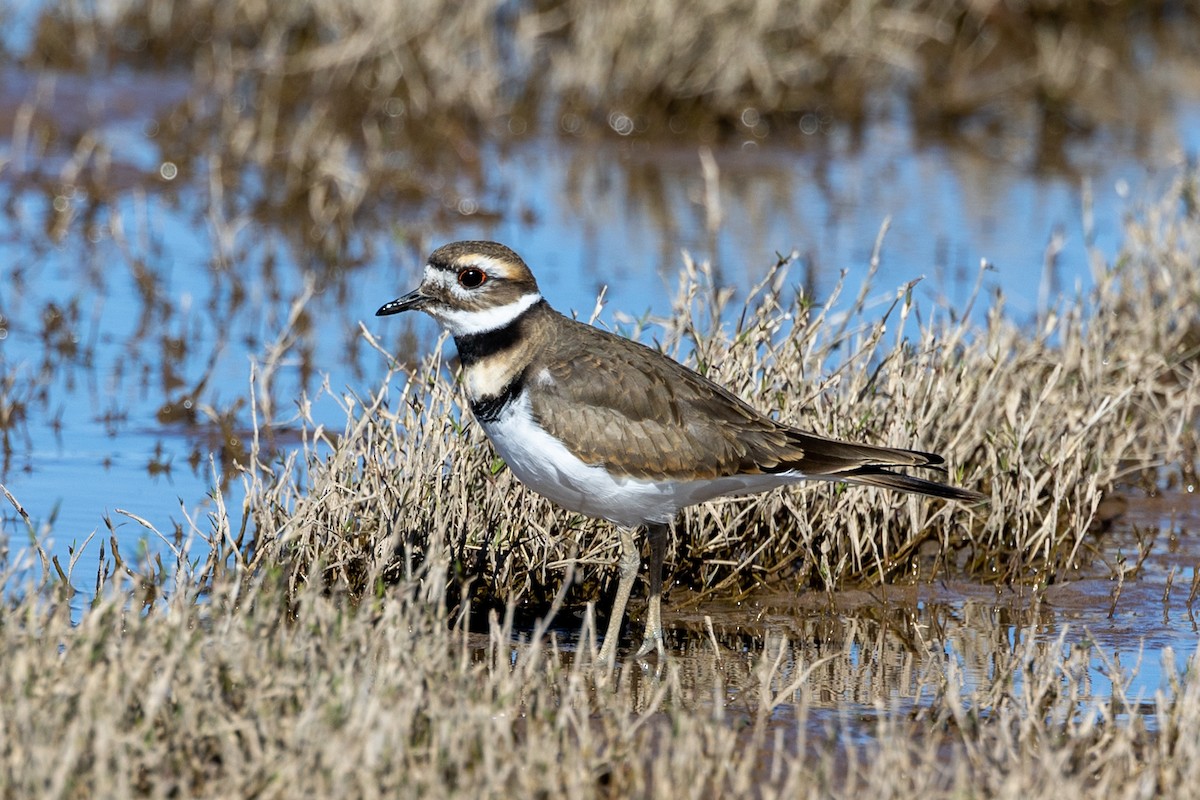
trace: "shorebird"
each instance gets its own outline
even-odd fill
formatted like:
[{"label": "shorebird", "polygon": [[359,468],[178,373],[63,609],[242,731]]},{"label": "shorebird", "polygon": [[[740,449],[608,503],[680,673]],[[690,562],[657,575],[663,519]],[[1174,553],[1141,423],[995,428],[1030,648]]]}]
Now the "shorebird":
[{"label": "shorebird", "polygon": [[455,339],[471,412],[505,462],[520,482],[568,510],[612,522],[618,527],[620,542],[618,586],[598,659],[613,664],[626,607],[642,561],[635,531],[645,527],[650,547],[648,578],[648,620],[637,658],[653,652],[665,658],[661,613],[662,570],[670,524],[682,508],[721,496],[757,493],[806,480],[843,481],[968,502],[985,499],[975,492],[891,471],[894,467],[937,467],[945,460],[933,453],[839,441],[794,428],[764,415],[714,382],[649,347],[577,321],[554,311],[543,297],[531,270],[513,250],[495,242],[465,241],[446,245],[431,253],[418,288],[378,308],[379,316],[420,309],[438,320]]}]

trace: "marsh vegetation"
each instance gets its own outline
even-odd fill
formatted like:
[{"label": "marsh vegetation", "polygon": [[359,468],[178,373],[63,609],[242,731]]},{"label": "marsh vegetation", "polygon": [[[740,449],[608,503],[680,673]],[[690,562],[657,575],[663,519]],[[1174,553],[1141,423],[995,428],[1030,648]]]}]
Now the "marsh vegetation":
[{"label": "marsh vegetation", "polygon": [[[1181,157],[1150,200],[1130,202],[1119,230],[1086,229],[1086,280],[1041,298],[1033,316],[1013,315],[987,264],[970,271],[956,300],[882,277],[890,246],[886,222],[864,235],[862,269],[818,276],[811,254],[789,251],[748,265],[721,258],[720,153],[731,141],[803,149],[825,134],[859,137],[882,117],[899,117],[919,141],[952,141],[1072,178],[1086,171],[1081,140],[1155,149],[1174,94],[1141,59],[1169,59],[1177,85],[1198,83],[1194,9],[1185,3],[884,3],[609,5],[582,3],[130,2],[103,6],[61,4],[8,15],[27,36],[5,39],[4,261],[0,314],[0,426],[6,494],[0,557],[0,781],[5,796],[863,796],[1142,797],[1196,784],[1199,715],[1194,604],[1200,594],[1197,411],[1200,404],[1200,219],[1197,172]],[[953,481],[992,497],[977,509],[835,485],[707,504],[684,514],[667,555],[672,660],[592,668],[617,543],[606,525],[567,514],[517,485],[463,410],[449,351],[424,328],[380,335],[357,322],[399,286],[362,286],[375,264],[414,266],[432,241],[462,231],[503,233],[537,215],[489,187],[510,154],[559,146],[608,153],[614,141],[643,148],[623,164],[630,203],[667,232],[681,227],[646,161],[703,145],[693,202],[703,257],[671,254],[673,287],[659,312],[613,323],[796,424],[831,435],[945,453]],[[581,169],[573,199],[587,211],[604,181]],[[1134,665],[1119,658],[1152,630],[1170,631]],[[1056,266],[1053,247],[1027,270],[1037,283]],[[85,496],[104,517],[80,524],[72,506]],[[54,460],[58,485],[39,494],[33,480]],[[145,508],[180,495],[168,525]],[[150,478],[131,500],[123,491],[131,470]],[[154,151],[120,148],[132,128]],[[194,480],[209,499],[182,497]]]}]

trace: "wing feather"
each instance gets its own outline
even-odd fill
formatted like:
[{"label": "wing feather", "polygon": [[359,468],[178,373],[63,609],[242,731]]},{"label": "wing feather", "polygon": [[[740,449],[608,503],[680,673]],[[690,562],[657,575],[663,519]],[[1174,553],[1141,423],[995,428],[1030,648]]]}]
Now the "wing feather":
[{"label": "wing feather", "polygon": [[541,343],[544,378],[531,396],[532,409],[540,424],[586,463],[598,464],[639,477],[652,479],[699,478],[796,471],[811,477],[850,477],[862,467],[901,466],[935,466],[942,463],[941,457],[930,453],[835,441],[793,428],[766,417],[716,383],[639,343],[563,318],[562,324],[579,328]]}]

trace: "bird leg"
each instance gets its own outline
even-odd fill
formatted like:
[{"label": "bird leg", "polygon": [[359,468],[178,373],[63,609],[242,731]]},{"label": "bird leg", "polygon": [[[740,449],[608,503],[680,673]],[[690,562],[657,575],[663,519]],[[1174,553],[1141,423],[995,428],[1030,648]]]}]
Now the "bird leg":
[{"label": "bird leg", "polygon": [[629,598],[640,568],[640,557],[639,548],[634,537],[634,530],[626,528],[618,528],[620,538],[619,575],[618,585],[606,631],[599,655],[599,661],[610,666],[614,665],[621,627]]},{"label": "bird leg", "polygon": [[652,523],[647,526],[647,535],[651,547],[648,580],[649,585],[648,608],[648,617],[642,643],[635,656],[640,658],[647,655],[652,651],[656,651],[660,661],[666,657],[661,617],[661,599],[665,554],[669,533],[669,525],[661,523]]}]

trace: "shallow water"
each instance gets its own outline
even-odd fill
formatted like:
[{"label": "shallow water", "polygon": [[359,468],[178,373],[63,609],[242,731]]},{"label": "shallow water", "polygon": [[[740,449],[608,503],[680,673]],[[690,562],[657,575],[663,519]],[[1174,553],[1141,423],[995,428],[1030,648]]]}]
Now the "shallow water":
[{"label": "shallow water", "polygon": [[[715,262],[721,281],[743,291],[762,275],[778,252],[801,254],[791,280],[824,302],[845,270],[847,296],[857,293],[883,222],[890,220],[870,306],[881,314],[902,284],[924,275],[916,290],[920,318],[964,310],[984,258],[995,267],[983,275],[984,292],[1003,291],[1011,316],[1029,320],[1060,291],[1090,283],[1090,255],[1113,256],[1130,198],[1152,197],[1160,176],[1200,143],[1200,100],[1185,101],[1159,132],[1165,143],[1150,163],[1131,151],[1080,158],[1079,176],[1033,172],[1023,164],[915,142],[903,120],[882,119],[858,139],[834,129],[803,149],[751,142],[715,152],[721,224],[714,234],[706,229],[705,186],[697,149],[621,141],[582,145],[553,137],[482,148],[483,195],[458,199],[456,208],[474,212],[395,218],[409,238],[398,238],[394,226],[362,228],[344,266],[314,264],[283,221],[239,219],[228,231],[211,213],[199,174],[162,178],[172,155],[158,150],[154,118],[182,92],[179,77],[159,76],[153,81],[64,75],[42,84],[45,109],[66,116],[76,97],[91,95],[89,124],[111,151],[112,175],[138,176],[100,201],[79,189],[59,194],[51,177],[66,169],[68,153],[14,161],[0,176],[0,274],[4,365],[23,409],[9,429],[1,477],[37,521],[52,518],[55,548],[81,541],[111,518],[120,542],[131,548],[147,531],[114,512],[132,510],[166,534],[206,508],[205,494],[224,474],[222,453],[236,453],[251,418],[246,407],[253,362],[263,363],[308,275],[315,288],[298,341],[274,380],[276,423],[287,429],[300,393],[365,391],[376,385],[386,366],[357,336],[360,323],[400,351],[410,329],[428,344],[437,332],[432,320],[373,318],[375,308],[415,284],[424,252],[439,242],[465,237],[492,237],[513,245],[532,264],[551,303],[588,315],[602,286],[608,289],[602,324],[627,329],[632,320],[668,313],[682,249]],[[5,105],[16,106],[39,84],[19,74],[5,84]],[[345,418],[326,396],[315,404],[315,419],[338,429]],[[1046,246],[1058,233],[1064,237],[1052,272],[1043,269]]]},{"label": "shallow water", "polygon": [[[1112,531],[1096,539],[1097,557],[1088,569],[1048,587],[988,585],[951,579],[826,593],[817,591],[755,593],[741,602],[705,602],[693,606],[681,592],[667,593],[664,611],[670,669],[677,670],[683,702],[717,713],[736,727],[762,709],[764,686],[774,700],[771,728],[782,733],[786,750],[835,728],[871,738],[877,722],[890,715],[919,715],[930,703],[937,676],[952,672],[959,676],[964,696],[986,699],[994,687],[1007,696],[1020,695],[1030,657],[1037,653],[1060,652],[1065,671],[1050,678],[1064,693],[1073,692],[1079,713],[1118,697],[1117,720],[1135,715],[1146,730],[1156,730],[1157,692],[1171,697],[1171,682],[1181,678],[1199,642],[1196,571],[1200,563],[1200,497],[1194,494],[1134,501]],[[645,682],[644,696],[652,696],[669,668],[653,657],[639,662],[625,656]],[[579,650],[578,621],[564,614],[554,627],[558,648],[570,657]],[[640,619],[626,628],[629,646],[640,640]],[[770,681],[764,684],[763,663],[780,659]],[[1119,582],[1120,571],[1132,569],[1144,553],[1139,570]]]},{"label": "shallow water", "polygon": [[[1002,142],[993,147],[918,139],[903,112],[883,112],[860,132],[831,122],[803,140],[734,139],[710,152],[716,171],[701,169],[707,154],[694,144],[542,136],[505,144],[480,142],[474,180],[438,188],[424,204],[391,207],[369,199],[362,224],[336,264],[321,260],[290,219],[216,214],[202,154],[176,153],[159,133],[161,115],[188,92],[188,76],[127,71],[93,75],[34,73],[4,66],[0,105],[11,119],[31,100],[67,134],[90,129],[108,161],[105,186],[73,182],[74,154],[62,148],[36,153],[6,127],[0,155],[0,368],[11,384],[0,480],[49,533],[46,549],[62,558],[91,535],[72,576],[86,589],[109,531],[126,554],[161,546],[121,508],[146,519],[167,537],[212,510],[206,494],[217,484],[237,492],[236,475],[228,466],[250,428],[249,393],[252,371],[283,333],[290,305],[310,280],[315,294],[271,388],[280,447],[288,448],[297,397],[315,396],[314,419],[339,430],[345,418],[329,395],[373,390],[386,369],[382,358],[362,344],[360,323],[404,357],[434,341],[435,327],[429,319],[375,319],[376,307],[414,285],[428,249],[449,240],[480,236],[505,241],[526,256],[553,305],[587,315],[606,286],[604,324],[619,329],[669,311],[682,249],[713,262],[721,281],[743,293],[782,252],[800,254],[791,281],[824,302],[844,271],[850,298],[862,283],[880,230],[889,221],[870,306],[881,313],[899,286],[923,276],[915,292],[922,318],[964,310],[984,259],[994,266],[982,276],[984,294],[1002,292],[1013,319],[1029,321],[1059,294],[1084,286],[1120,245],[1122,221],[1200,146],[1200,88],[1180,79],[1170,112],[1136,135],[1109,130],[1068,146],[1063,164],[1032,163],[1026,142]],[[1114,582],[1104,573],[1038,592],[947,584],[911,589],[889,588],[829,598],[763,597],[746,607],[682,609],[675,622],[700,631],[707,618],[731,642],[745,630],[774,630],[824,645],[841,660],[813,679],[832,705],[894,696],[917,651],[954,659],[983,681],[996,648],[1012,648],[1026,630],[1048,639],[1069,624],[1073,642],[1092,641],[1129,667],[1141,649],[1194,651],[1195,624],[1185,600],[1195,575],[1194,506],[1177,518],[1136,505],[1128,519],[1178,533],[1156,544],[1140,575],[1128,579],[1109,617]],[[1146,657],[1130,694],[1145,696],[1161,683],[1156,657]],[[6,504],[0,522],[14,547],[27,541],[24,528]],[[1129,527],[1102,546],[1137,550]],[[1092,685],[1102,694],[1107,680],[1097,666]],[[1162,599],[1168,574],[1175,584],[1166,603]]]}]

